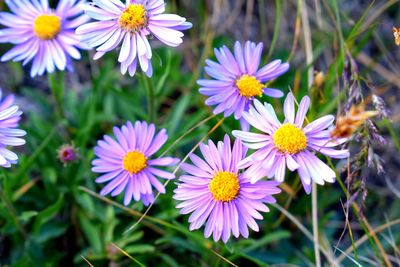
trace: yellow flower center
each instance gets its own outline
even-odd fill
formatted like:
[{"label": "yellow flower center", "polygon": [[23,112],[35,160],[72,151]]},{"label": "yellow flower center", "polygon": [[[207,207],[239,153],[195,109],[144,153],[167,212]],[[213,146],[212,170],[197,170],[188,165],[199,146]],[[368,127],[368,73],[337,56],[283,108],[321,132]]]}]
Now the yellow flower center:
[{"label": "yellow flower center", "polygon": [[123,166],[126,171],[128,171],[131,175],[139,172],[144,169],[147,165],[147,160],[143,153],[139,151],[131,151],[127,153],[123,159]]},{"label": "yellow flower center", "polygon": [[209,185],[209,189],[213,196],[215,200],[220,201],[230,201],[236,198],[239,192],[240,187],[239,183],[238,176],[231,172],[227,172],[226,171],[222,172],[218,172],[213,178]]},{"label": "yellow flower center", "polygon": [[142,4],[130,4],[122,13],[120,16],[118,21],[119,25],[122,29],[134,32],[139,30],[143,28],[147,25],[147,12],[145,8]]},{"label": "yellow flower center", "polygon": [[37,17],[34,22],[34,32],[38,38],[39,38],[43,40],[50,40],[55,38],[61,30],[61,20],[58,16],[54,15],[48,15],[44,14]]},{"label": "yellow flower center", "polygon": [[291,154],[295,154],[304,150],[307,146],[307,140],[306,136],[303,131],[290,123],[286,123],[281,126],[273,135],[273,141],[276,148],[281,152]]},{"label": "yellow flower center", "polygon": [[259,95],[257,96],[262,96],[264,86],[256,77],[247,75],[248,74],[244,74],[237,80],[236,81],[236,85],[238,89],[241,96],[244,96],[249,98]]}]

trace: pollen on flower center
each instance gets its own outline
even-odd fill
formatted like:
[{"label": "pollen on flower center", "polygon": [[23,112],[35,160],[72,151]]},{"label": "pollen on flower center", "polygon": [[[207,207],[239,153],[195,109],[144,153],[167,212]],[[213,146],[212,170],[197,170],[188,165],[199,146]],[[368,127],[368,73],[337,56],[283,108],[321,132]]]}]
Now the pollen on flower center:
[{"label": "pollen on flower center", "polygon": [[61,30],[61,20],[58,16],[54,15],[48,15],[44,14],[37,17],[34,22],[34,32],[37,37],[43,40],[50,40],[55,38]]},{"label": "pollen on flower center", "polygon": [[262,90],[264,86],[256,77],[247,75],[248,74],[243,74],[240,78],[236,80],[236,85],[238,89],[241,96],[244,96],[250,98],[256,96],[261,96],[263,92]]},{"label": "pollen on flower center", "polygon": [[145,8],[142,4],[130,4],[122,13],[120,16],[118,21],[119,25],[122,29],[134,32],[137,31],[146,26],[148,21],[147,16],[147,12]]},{"label": "pollen on flower center", "polygon": [[124,156],[123,161],[123,165],[124,169],[130,173],[131,175],[139,172],[144,169],[147,165],[147,160],[143,153],[139,151],[130,151]]},{"label": "pollen on flower center", "polygon": [[281,126],[273,135],[273,141],[275,146],[279,151],[290,154],[295,154],[304,150],[307,146],[307,140],[306,136],[302,130],[291,124],[287,123]]},{"label": "pollen on flower center", "polygon": [[240,186],[238,178],[238,176],[231,172],[227,172],[225,171],[223,172],[218,172],[212,179],[212,180],[209,185],[209,189],[213,196],[215,200],[220,201],[230,201],[236,198],[239,192]]}]

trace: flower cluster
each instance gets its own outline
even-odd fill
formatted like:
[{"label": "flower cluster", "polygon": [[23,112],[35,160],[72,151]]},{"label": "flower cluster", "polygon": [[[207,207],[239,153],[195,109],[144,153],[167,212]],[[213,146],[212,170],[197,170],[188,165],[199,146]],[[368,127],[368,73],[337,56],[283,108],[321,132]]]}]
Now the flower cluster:
[{"label": "flower cluster", "polygon": [[[236,237],[240,235],[248,237],[248,227],[258,232],[258,226],[254,219],[262,219],[261,211],[269,211],[264,203],[272,203],[276,200],[271,195],[281,192],[277,187],[285,179],[286,166],[292,171],[297,170],[306,193],[311,193],[311,180],[321,185],[325,182],[334,182],[336,176],[335,172],[318,158],[314,153],[319,153],[334,158],[346,158],[350,153],[346,150],[337,150],[333,148],[344,143],[346,138],[332,140],[330,128],[335,118],[331,115],[324,116],[304,126],[307,111],[310,105],[310,99],[306,95],[301,101],[296,115],[293,93],[288,93],[284,103],[284,111],[285,119],[283,123],[279,121],[271,104],[263,103],[256,99],[264,94],[273,97],[283,97],[283,91],[266,87],[265,82],[276,78],[288,70],[289,65],[277,59],[258,70],[263,46],[247,41],[243,47],[236,41],[233,55],[226,46],[214,50],[218,62],[206,60],[205,72],[213,79],[198,80],[199,92],[209,97],[205,103],[215,107],[214,114],[223,113],[225,117],[232,115],[241,122],[242,130],[236,130],[231,133],[237,138],[232,150],[228,136],[216,145],[211,141],[200,146],[204,159],[194,155],[190,157],[194,165],[184,164],[181,168],[189,174],[180,176],[174,198],[182,202],[177,205],[182,214],[192,213],[189,218],[190,230],[198,229],[205,224],[205,237],[213,236],[215,242],[221,238],[226,243],[231,234]],[[249,124],[262,133],[249,132]],[[247,148],[257,150],[246,157]],[[276,179],[273,181],[261,181],[264,177]]]},{"label": "flower cluster", "polygon": [[[333,183],[337,174],[317,156],[318,153],[328,157],[341,159],[349,157],[348,149],[334,149],[346,142],[346,138],[332,138],[331,129],[335,116],[327,115],[309,123],[306,116],[311,100],[308,96],[302,98],[296,114],[294,94],[288,93],[284,102],[284,122],[279,121],[272,105],[257,100],[265,95],[274,98],[284,97],[284,93],[280,90],[268,87],[268,83],[288,71],[290,64],[277,60],[260,67],[262,60],[263,44],[248,41],[243,44],[236,42],[232,52],[225,46],[215,50],[216,61],[206,60],[205,72],[210,78],[197,80],[200,94],[207,96],[204,104],[214,107],[214,114],[223,113],[224,117],[232,116],[241,122],[242,130],[233,130],[234,142],[226,135],[223,140],[215,143],[211,140],[200,146],[201,156],[190,154],[192,164],[182,163],[183,174],[179,177],[173,198],[180,202],[176,206],[182,214],[189,214],[190,231],[205,226],[204,236],[225,242],[231,237],[249,237],[249,228],[255,231],[260,230],[256,221],[263,218],[260,212],[268,212],[267,203],[275,203],[274,195],[280,193],[279,184],[285,180],[286,167],[291,171],[297,171],[306,193],[310,193],[312,181],[322,185],[326,182]],[[31,77],[72,68],[72,59],[80,59],[79,49],[95,48],[95,61],[114,49],[119,49],[118,60],[122,74],[135,75],[138,65],[149,78],[153,75],[152,50],[149,40],[152,36],[168,46],[177,47],[183,42],[183,31],[193,26],[182,17],[174,14],[165,14],[165,4],[163,0],[126,0],[124,4],[119,0],[94,0],[89,3],[79,0],[61,0],[55,9],[51,8],[47,0],[5,0],[12,13],[0,12],[0,24],[5,26],[0,32],[0,42],[9,42],[16,45],[1,57],[1,61],[22,61],[23,66],[31,62]],[[163,169],[177,164],[181,160],[171,157],[154,157],[169,138],[165,128],[156,133],[156,126],[143,121],[127,122],[124,126],[113,128],[114,138],[108,135],[98,141],[94,151],[96,157],[92,162],[92,171],[100,174],[96,183],[107,183],[99,194],[116,196],[124,192],[123,205],[140,200],[147,206],[155,201],[153,189],[161,193],[166,193],[165,187],[158,178],[169,180],[175,178],[175,174]],[[17,162],[18,156],[7,147],[22,145],[25,132],[17,128],[22,112],[13,103],[13,95],[2,100],[0,92],[0,166],[8,167]],[[77,159],[77,148],[67,144],[58,150],[59,158],[65,164]],[[248,149],[255,150],[248,156]],[[257,132],[250,131],[251,125]],[[274,180],[261,180],[267,177]]]}]

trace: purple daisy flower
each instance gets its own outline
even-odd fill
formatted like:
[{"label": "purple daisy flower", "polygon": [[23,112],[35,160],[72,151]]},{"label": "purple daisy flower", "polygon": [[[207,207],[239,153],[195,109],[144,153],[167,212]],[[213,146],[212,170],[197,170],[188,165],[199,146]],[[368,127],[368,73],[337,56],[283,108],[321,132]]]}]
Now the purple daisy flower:
[{"label": "purple daisy flower", "polygon": [[279,193],[281,190],[277,187],[279,183],[275,181],[260,181],[253,184],[239,172],[237,165],[246,155],[247,149],[239,140],[235,140],[232,150],[230,138],[226,134],[224,140],[217,143],[217,147],[210,139],[207,145],[201,143],[200,148],[205,161],[196,155],[192,154],[190,158],[194,165],[190,164],[183,164],[182,169],[188,173],[179,178],[180,182],[175,190],[174,199],[182,202],[176,206],[181,209],[180,214],[187,214],[193,212],[189,218],[191,231],[199,228],[204,224],[206,225],[204,235],[207,238],[213,234],[213,238],[216,242],[222,237],[223,242],[227,242],[231,234],[237,238],[241,235],[246,238],[249,236],[248,226],[255,231],[260,230],[255,220],[256,219],[260,220],[264,217],[257,211],[268,212],[268,207],[263,203],[274,203],[275,199],[271,195]]},{"label": "purple daisy flower", "polygon": [[311,190],[311,180],[322,185],[326,182],[334,183],[336,176],[334,171],[317,157],[313,152],[317,152],[333,158],[347,158],[349,154],[348,150],[337,150],[333,148],[345,142],[348,139],[331,139],[330,132],[327,128],[331,126],[334,120],[334,116],[328,115],[322,117],[310,123],[303,127],[304,120],[310,104],[310,100],[308,96],[303,97],[296,115],[295,116],[294,98],[292,93],[289,92],[284,103],[284,108],[285,120],[283,124],[278,120],[272,106],[266,103],[263,105],[258,100],[254,101],[254,107],[250,108],[249,112],[244,112],[243,117],[248,123],[264,133],[254,133],[243,131],[233,131],[234,136],[245,142],[246,146],[253,149],[257,149],[257,151],[238,164],[240,168],[250,167],[245,172],[245,177],[250,177],[253,183],[266,176],[270,178],[274,177],[279,182],[284,181],[286,165],[292,171],[297,170],[304,188],[308,194]]},{"label": "purple daisy flower", "polygon": [[185,35],[180,31],[191,28],[192,24],[186,21],[186,19],[174,14],[162,14],[165,10],[165,4],[163,0],[126,0],[125,4],[118,0],[95,0],[90,4],[84,5],[83,8],[89,16],[98,21],[89,23],[81,26],[75,31],[82,36],[82,40],[88,43],[89,46],[96,47],[97,52],[94,56],[95,61],[100,58],[106,53],[113,50],[122,42],[118,60],[121,64],[121,73],[124,74],[128,71],[132,77],[136,72],[138,60],[142,70],[151,78],[153,70],[151,62],[152,52],[148,39],[150,35],[154,36],[166,45],[174,47],[178,46],[183,42],[182,37]]},{"label": "purple daisy flower", "polygon": [[0,166],[5,167],[11,167],[11,164],[17,164],[18,156],[13,152],[8,149],[7,146],[20,146],[25,144],[25,139],[19,138],[26,135],[26,131],[17,128],[22,115],[22,111],[20,111],[18,106],[14,105],[14,96],[9,94],[6,98],[2,99],[2,91],[0,88]]},{"label": "purple daisy flower", "polygon": [[137,121],[134,125],[130,122],[120,128],[114,127],[113,131],[117,141],[110,137],[105,135],[103,140],[99,140],[94,150],[95,155],[98,157],[92,161],[92,171],[98,173],[104,173],[95,180],[99,183],[109,182],[101,191],[100,194],[105,195],[111,193],[112,197],[118,195],[125,190],[124,205],[126,206],[131,202],[132,196],[136,202],[141,199],[146,206],[154,201],[152,186],[161,193],[165,193],[165,189],[162,183],[157,180],[155,176],[166,179],[171,179],[176,178],[174,174],[155,168],[158,166],[169,166],[178,163],[179,159],[170,157],[166,157],[151,159],[151,156],[157,152],[167,140],[168,136],[164,128],[155,136],[155,125],[144,122]]},{"label": "purple daisy flower", "polygon": [[265,83],[276,78],[286,72],[290,68],[288,63],[281,63],[281,60],[275,60],[259,69],[260,61],[263,48],[263,43],[256,44],[247,40],[243,48],[239,42],[236,42],[234,48],[234,54],[225,46],[219,49],[214,49],[215,55],[219,63],[210,60],[206,60],[205,72],[213,79],[208,79],[198,80],[197,82],[201,87],[199,93],[210,97],[206,100],[205,105],[216,106],[213,113],[218,114],[223,112],[225,117],[227,117],[234,113],[235,119],[241,119],[243,111],[248,111],[250,105],[256,96],[260,97],[264,94],[276,98],[283,97],[283,92],[279,90],[270,88],[266,88]]},{"label": "purple daisy flower", "polygon": [[6,0],[7,5],[13,13],[0,12],[0,23],[8,28],[0,29],[0,43],[10,42],[16,45],[1,57],[1,61],[9,61],[7,60],[21,61],[24,66],[32,60],[32,65],[30,73],[31,76],[42,75],[46,71],[51,74],[57,69],[62,71],[66,69],[72,70],[71,58],[80,59],[80,53],[77,48],[86,48],[80,42],[75,32],[76,27],[88,21],[88,18],[77,5],[83,1],[77,0],[60,0],[56,10],[51,9],[47,0],[36,0],[32,1],[24,0]]}]

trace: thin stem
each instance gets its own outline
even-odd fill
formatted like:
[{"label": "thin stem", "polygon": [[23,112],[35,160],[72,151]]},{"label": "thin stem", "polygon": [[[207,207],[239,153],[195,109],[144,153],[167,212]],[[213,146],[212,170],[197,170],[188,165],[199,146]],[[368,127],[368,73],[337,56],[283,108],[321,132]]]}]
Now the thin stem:
[{"label": "thin stem", "polygon": [[[24,238],[26,239],[27,238],[27,234],[24,228],[20,222],[19,221],[16,209],[15,208],[10,200],[3,190],[0,184],[0,199],[2,203],[4,203],[5,208],[8,210],[13,220],[16,227],[23,237]],[[7,179],[6,175],[3,171],[2,173],[2,177],[5,179]]]},{"label": "thin stem", "polygon": [[281,11],[282,8],[281,7],[282,5],[280,0],[276,0],[275,2],[276,6],[276,14],[275,19],[274,34],[271,43],[267,58],[270,59],[274,50],[276,43],[280,35],[281,21],[282,14]]},{"label": "thin stem", "polygon": [[114,243],[110,243],[116,248],[123,254],[133,261],[137,264],[142,267],[144,267],[146,266],[139,261],[133,257],[131,255],[121,248]]},{"label": "thin stem", "polygon": [[319,248],[319,244],[318,223],[318,219],[317,200],[318,202],[317,195],[317,187],[316,183],[312,180],[312,212],[313,232],[313,237],[314,249],[315,257],[316,267],[321,267],[321,260]]},{"label": "thin stem", "polygon": [[147,94],[147,101],[148,115],[150,122],[156,122],[155,119],[155,105],[154,88],[153,84],[150,78],[144,74],[143,73],[144,81],[145,85]]},{"label": "thin stem", "polygon": [[400,143],[399,139],[390,122],[386,117],[383,121],[384,124],[387,128],[391,136],[397,150],[400,151]]},{"label": "thin stem", "polygon": [[217,115],[213,114],[203,120],[191,128],[181,135],[158,157],[160,158],[164,156],[176,145],[184,138],[189,134],[199,127],[203,125],[208,121],[215,117]]},{"label": "thin stem", "polygon": [[56,108],[58,116],[61,118],[65,118],[64,110],[63,109],[63,102],[64,80],[64,72],[56,72],[48,74],[48,80],[50,89],[55,99]]},{"label": "thin stem", "polygon": [[[347,248],[342,255],[338,257],[338,263],[339,263],[344,260],[344,258],[354,250],[354,248],[358,247],[362,244],[368,240],[369,235],[367,232],[365,235],[360,238],[355,242],[354,246],[352,245]],[[391,227],[392,226],[400,224],[400,219],[395,219],[397,220],[392,221],[373,229],[373,230],[375,233],[379,233]]]},{"label": "thin stem", "polygon": [[[272,206],[276,208],[282,213],[291,221],[295,224],[298,228],[309,240],[313,242],[313,236],[307,228],[296,218],[289,212],[278,204],[273,202]],[[337,266],[336,261],[332,256],[326,249],[321,246],[319,246],[319,250],[323,253],[331,265],[332,266]]]},{"label": "thin stem", "polygon": [[[352,202],[351,205],[355,214],[360,222],[363,229],[366,234],[375,253],[380,259],[383,258],[383,262],[384,262],[386,266],[391,267],[393,266],[390,261],[388,256],[383,247],[374,230],[369,223],[368,219],[365,217],[361,215],[360,209],[356,202]],[[336,176],[336,178],[340,186],[347,196],[349,193],[348,189],[345,186],[343,182],[337,172],[335,170]],[[329,157],[326,157],[327,160],[329,165],[334,169],[334,165]]]},{"label": "thin stem", "polygon": [[15,176],[16,177],[20,177],[26,173],[31,165],[34,164],[34,163],[36,159],[47,146],[57,131],[57,129],[58,125],[56,125],[47,136],[35,151],[31,154],[29,158],[20,168],[18,172]]}]

